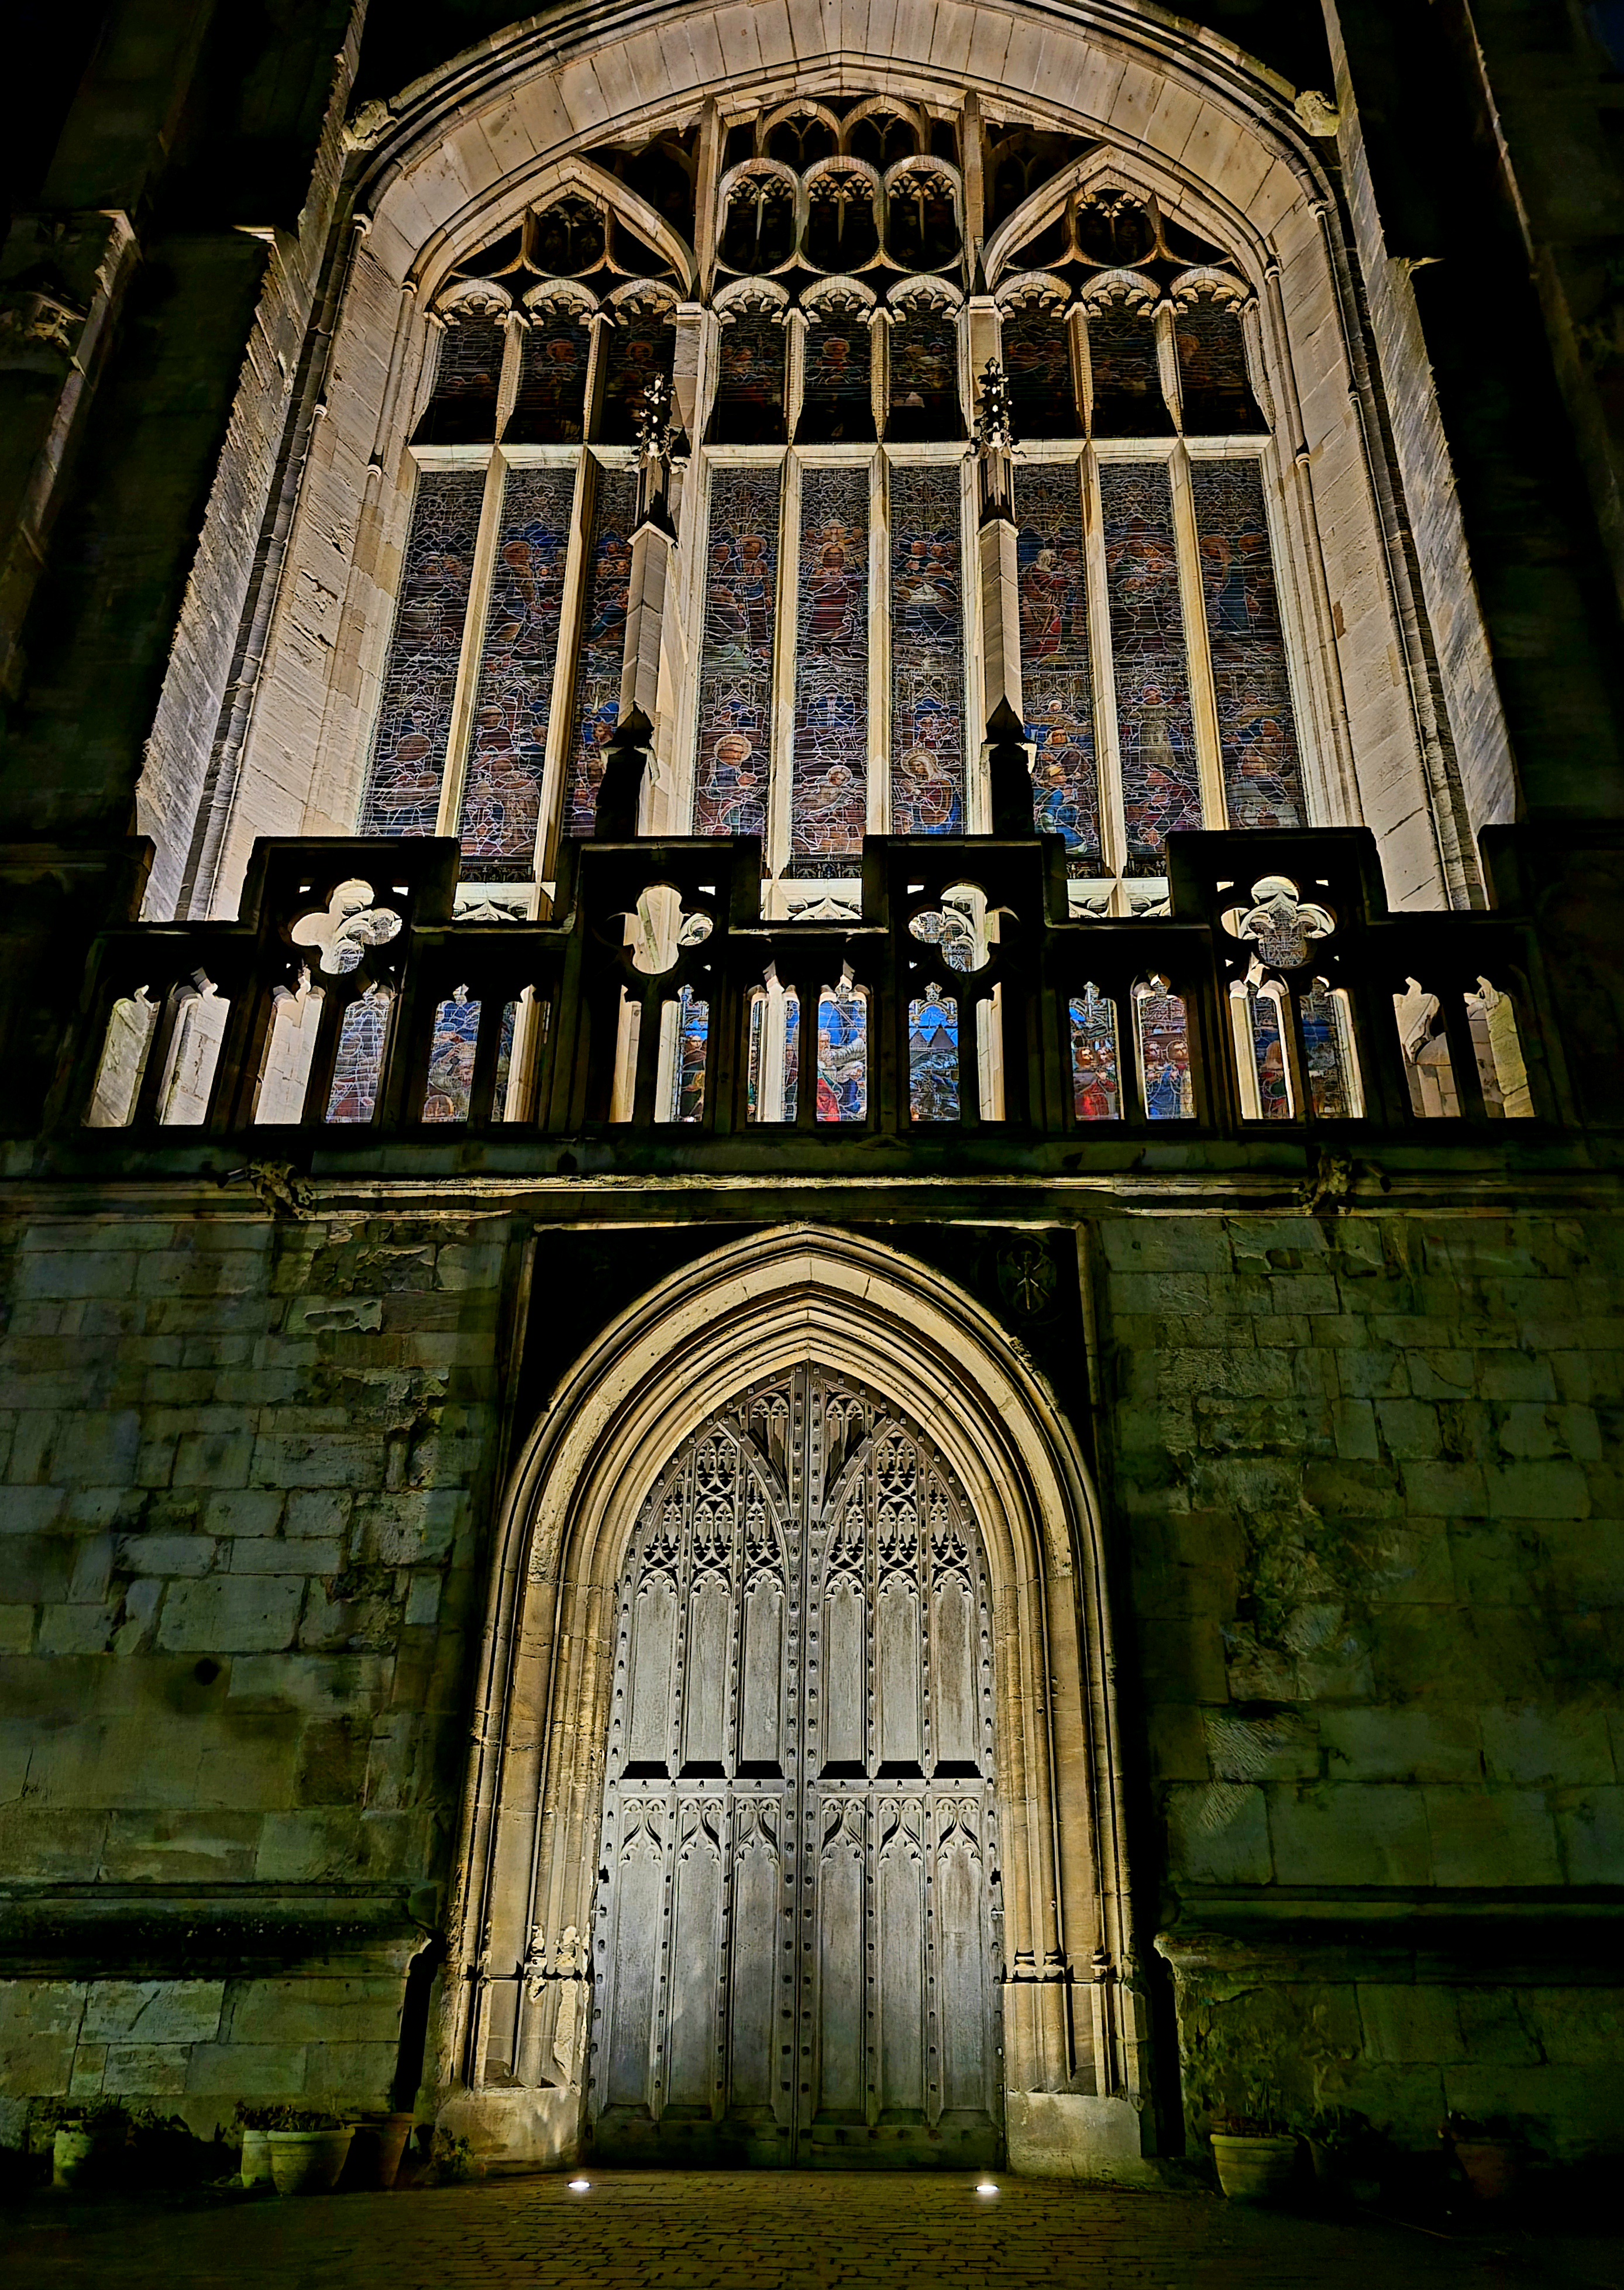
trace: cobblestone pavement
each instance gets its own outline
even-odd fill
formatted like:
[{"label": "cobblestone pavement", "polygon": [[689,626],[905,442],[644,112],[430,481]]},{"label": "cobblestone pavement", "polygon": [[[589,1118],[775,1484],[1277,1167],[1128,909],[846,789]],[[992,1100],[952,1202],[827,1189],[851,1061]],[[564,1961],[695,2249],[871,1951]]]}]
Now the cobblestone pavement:
[{"label": "cobblestone pavement", "polygon": [[1249,2210],[1198,2195],[1118,2192],[1004,2180],[992,2198],[955,2175],[684,2175],[604,2173],[581,2194],[555,2178],[388,2195],[252,2201],[202,2209],[35,2200],[0,2218],[0,2242],[11,2245],[0,2278],[19,2290],[486,2290],[558,2284],[595,2290],[824,2290],[824,2286],[916,2283],[1038,2290],[1076,2282],[1094,2290],[1428,2290],[1438,2285],[1624,2288],[1624,2245],[1540,2243],[1516,2230],[1461,2243],[1365,2221],[1344,2224]]}]

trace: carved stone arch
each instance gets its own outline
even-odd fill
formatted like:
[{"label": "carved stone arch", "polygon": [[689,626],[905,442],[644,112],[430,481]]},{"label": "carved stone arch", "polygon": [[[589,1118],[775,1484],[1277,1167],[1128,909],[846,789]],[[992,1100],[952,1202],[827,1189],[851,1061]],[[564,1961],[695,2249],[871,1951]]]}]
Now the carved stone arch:
[{"label": "carved stone arch", "polygon": [[697,253],[663,216],[631,188],[580,154],[568,154],[540,168],[508,178],[489,195],[463,207],[455,219],[425,242],[410,276],[420,294],[433,294],[437,282],[464,261],[472,260],[481,245],[516,226],[529,209],[544,208],[563,193],[576,189],[606,212],[612,212],[632,233],[669,262],[685,292],[692,292],[698,275]]},{"label": "carved stone arch", "polygon": [[1000,309],[1033,309],[1056,313],[1065,310],[1071,300],[1071,292],[1065,281],[1046,271],[1022,272],[1004,281],[995,297]]},{"label": "carved stone arch", "polygon": [[781,324],[789,307],[788,291],[772,277],[748,276],[732,280],[712,297],[712,308],[720,324],[726,325],[743,313],[764,314]]},{"label": "carved stone arch", "polygon": [[1131,268],[1098,272],[1084,281],[1079,289],[1078,300],[1088,308],[1113,307],[1140,312],[1154,308],[1160,299],[1160,292],[1155,283],[1141,272]]},{"label": "carved stone arch", "polygon": [[602,308],[599,298],[578,281],[560,278],[546,280],[526,291],[523,298],[524,307],[533,318],[547,317],[572,318],[582,325],[588,324]]},{"label": "carved stone arch", "polygon": [[592,1913],[620,1581],[629,1540],[683,1439],[773,1377],[810,1367],[877,1395],[925,1436],[980,1530],[995,1647],[996,1784],[1003,1857],[1004,2100],[1012,2158],[1084,2172],[1140,2155],[1142,2034],[1132,1961],[1110,1624],[1096,1504],[1075,1437],[1041,1376],[989,1313],[951,1283],[887,1246],[840,1230],[789,1227],[727,1245],[655,1287],[604,1333],[565,1378],[524,1446],[500,1515],[464,1823],[444,2121],[494,2158],[564,2161],[581,2134],[582,2084],[550,2074],[526,1987],[548,1982]]}]

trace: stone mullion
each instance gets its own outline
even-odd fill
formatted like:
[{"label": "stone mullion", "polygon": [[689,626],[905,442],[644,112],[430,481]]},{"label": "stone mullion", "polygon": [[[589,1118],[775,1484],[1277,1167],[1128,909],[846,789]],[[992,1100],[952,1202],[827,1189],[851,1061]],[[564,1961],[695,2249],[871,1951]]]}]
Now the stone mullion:
[{"label": "stone mullion", "polygon": [[583,450],[579,456],[571,528],[566,550],[558,636],[557,662],[570,662],[570,673],[555,673],[544,757],[534,869],[537,882],[550,881],[556,873],[570,728],[573,716],[579,669],[578,651],[583,615],[588,550],[598,472],[596,456]]},{"label": "stone mullion", "polygon": [[[985,748],[985,727],[990,705],[986,606],[991,602],[983,594],[984,574],[980,554],[982,534],[978,529],[978,507],[974,458],[967,453],[960,459],[961,501],[961,681],[965,715],[963,747],[964,778],[964,821],[967,833],[988,833],[991,828],[989,782]],[[1014,564],[1014,527],[1006,522],[990,529],[1001,582],[1004,567],[996,538],[1000,529],[1007,538],[1008,571],[1012,578]],[[1019,620],[1014,616],[1013,705],[1020,709]],[[1001,636],[1004,598],[1000,586]],[[977,568],[978,578],[968,578],[972,566]]]},{"label": "stone mullion", "polygon": [[448,731],[436,829],[442,837],[456,837],[459,832],[473,712],[483,662],[484,632],[500,530],[507,465],[499,447],[491,449]]},{"label": "stone mullion", "polygon": [[774,619],[772,682],[772,716],[764,853],[768,879],[776,885],[790,856],[799,596],[801,456],[792,452],[784,456],[780,498],[780,540]]},{"label": "stone mullion", "polygon": [[1204,824],[1208,829],[1225,828],[1228,821],[1214,681],[1188,452],[1180,439],[1169,456],[1170,487],[1195,740]]},{"label": "stone mullion", "polygon": [[1099,782],[1101,868],[1113,882],[1112,913],[1125,914],[1126,832],[1119,727],[1112,647],[1109,597],[1099,461],[1092,444],[1084,448],[1080,469],[1084,529],[1084,573],[1094,700],[1097,773]]},{"label": "stone mullion", "polygon": [[[867,795],[867,828],[868,834],[888,834],[891,821],[891,667],[890,527],[887,456],[876,451],[871,462],[869,545],[868,750],[870,758]],[[812,1031],[815,1037],[816,1013],[812,1013]]]}]

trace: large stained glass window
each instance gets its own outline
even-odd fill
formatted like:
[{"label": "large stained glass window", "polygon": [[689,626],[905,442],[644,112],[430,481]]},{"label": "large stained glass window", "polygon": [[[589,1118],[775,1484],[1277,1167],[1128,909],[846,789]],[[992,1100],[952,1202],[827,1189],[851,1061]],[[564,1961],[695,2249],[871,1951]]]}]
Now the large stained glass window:
[{"label": "large stained glass window", "polygon": [[462,803],[460,833],[466,869],[500,877],[528,874],[538,840],[547,737],[556,667],[575,473],[565,467],[515,468],[508,476]]},{"label": "large stained glass window", "polygon": [[1252,459],[1195,462],[1192,479],[1227,803],[1231,824],[1243,828],[1297,828],[1304,821],[1296,736],[1259,465]]},{"label": "large stained glass window", "polygon": [[1075,461],[1023,466],[1016,483],[1020,650],[1027,736],[1033,745],[1034,822],[1040,831],[1062,836],[1070,860],[1098,862],[1100,849],[1099,791],[1078,468]]},{"label": "large stained glass window", "polygon": [[867,821],[868,633],[868,471],[865,466],[847,466],[806,469],[802,484],[795,717],[791,792],[791,871],[829,872],[831,861],[859,859]]},{"label": "large stained glass window", "polygon": [[[966,141],[985,130],[844,95],[729,125],[707,232],[696,131],[662,129],[644,150],[596,153],[602,190],[566,192],[455,272],[437,294],[432,371],[414,421],[395,639],[383,669],[361,824],[369,834],[457,834],[465,883],[524,884],[554,870],[559,840],[588,836],[628,669],[654,725],[653,805],[663,831],[762,839],[764,917],[813,920],[852,912],[869,824],[898,836],[962,834],[991,823],[983,749],[1012,618],[1032,775],[1032,825],[1063,842],[1071,911],[1097,916],[1165,911],[1169,837],[1198,827],[1290,828],[1308,821],[1307,769],[1268,529],[1277,472],[1260,399],[1268,396],[1252,289],[1236,262],[1124,181],[1076,175],[1034,235],[980,276],[960,235]],[[1173,1072],[1169,1027],[1084,996],[1074,1040],[1078,1119],[1121,1117],[1135,1046]],[[1015,429],[1012,518],[964,558],[987,359],[1003,365]],[[818,1009],[820,1118],[854,1119],[868,1008],[853,988]],[[636,535],[642,423],[650,391],[672,424],[648,534]],[[777,1092],[782,997],[759,1009],[764,1092]],[[1066,160],[1034,143],[1024,198]],[[692,248],[717,250],[713,284],[692,274]]]},{"label": "large stained glass window", "polygon": [[770,772],[780,471],[775,466],[720,466],[713,471],[704,587],[693,829],[701,835],[761,835],[764,829]]},{"label": "large stained glass window", "polygon": [[964,831],[964,681],[960,474],[957,464],[899,464],[891,470],[892,659],[892,822],[899,834],[958,833]]},{"label": "large stained glass window", "polygon": [[636,476],[628,468],[599,470],[592,523],[571,738],[566,832],[582,837],[591,833],[608,745],[619,718],[631,555],[630,533],[636,506]]},{"label": "large stained glass window", "polygon": [[370,835],[433,834],[436,829],[465,619],[485,485],[484,472],[478,468],[427,470],[420,482],[402,572],[399,600],[362,831]]},{"label": "large stained glass window", "polygon": [[1161,874],[1169,833],[1204,825],[1168,469],[1162,462],[1108,463],[1100,471],[1129,873]]}]

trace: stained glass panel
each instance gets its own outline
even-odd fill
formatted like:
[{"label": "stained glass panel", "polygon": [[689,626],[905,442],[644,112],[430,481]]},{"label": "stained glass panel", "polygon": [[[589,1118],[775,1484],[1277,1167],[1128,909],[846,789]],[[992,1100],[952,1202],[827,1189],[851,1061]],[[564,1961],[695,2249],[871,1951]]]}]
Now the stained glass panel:
[{"label": "stained glass panel", "polygon": [[1289,1121],[1293,1117],[1285,1045],[1283,1037],[1281,1004],[1274,994],[1252,989],[1247,990],[1250,1007],[1250,1041],[1259,1101],[1258,1117],[1265,1120]]},{"label": "stained glass panel", "polygon": [[370,1123],[374,1117],[388,1031],[391,997],[385,990],[369,989],[348,1005],[344,1013],[325,1117],[327,1123]]},{"label": "stained glass panel", "polygon": [[676,999],[665,1005],[668,1021],[674,1021],[676,1036],[671,1071],[670,1094],[664,1117],[672,1122],[692,1124],[700,1122],[703,1115],[708,1037],[708,1005],[706,1001],[695,997],[691,988],[684,987]]},{"label": "stained glass panel", "polygon": [[1062,311],[1032,308],[1005,312],[1002,326],[1004,360],[1010,389],[1012,426],[1017,440],[1081,435],[1073,380],[1067,320]]},{"label": "stained glass panel", "polygon": [[870,382],[871,338],[869,324],[862,318],[830,316],[807,327],[802,409],[797,424],[798,443],[872,442],[875,435]]},{"label": "stained glass panel", "polygon": [[1247,460],[1194,462],[1191,469],[1229,824],[1238,829],[1296,828],[1303,823],[1300,770],[1259,463]]},{"label": "stained glass panel", "polygon": [[514,409],[504,433],[505,444],[575,444],[582,440],[591,333],[576,317],[559,314],[540,318],[523,335],[519,380]]},{"label": "stained glass panel", "polygon": [[956,464],[903,465],[891,468],[892,829],[900,834],[964,832],[964,687],[959,472]]},{"label": "stained glass panel", "polygon": [[1162,393],[1151,318],[1126,310],[1089,310],[1086,324],[1092,404],[1091,433],[1102,437],[1171,435],[1173,426]]},{"label": "stained glass panel", "polygon": [[1078,1122],[1120,1118],[1121,1104],[1116,1012],[1114,1002],[1090,983],[1082,997],[1072,997],[1068,1003],[1074,1114]]},{"label": "stained glass panel", "polygon": [[1186,1005],[1181,997],[1166,992],[1161,981],[1134,989],[1134,1006],[1141,1081],[1148,1117],[1153,1120],[1193,1118],[1194,1111]]},{"label": "stained glass panel", "polygon": [[484,468],[424,471],[420,476],[402,570],[397,613],[384,681],[382,701],[360,832],[368,837],[436,833],[459,658],[485,481]]},{"label": "stained glass panel", "polygon": [[836,987],[824,989],[819,1001],[816,1118],[820,1123],[862,1122],[868,1118],[868,997],[844,980]]},{"label": "stained glass panel", "polygon": [[1252,393],[1247,372],[1240,316],[1235,309],[1204,299],[1178,312],[1175,322],[1184,429],[1188,436],[1234,434],[1256,431],[1264,426]]},{"label": "stained glass panel", "polygon": [[564,831],[569,837],[590,836],[607,748],[618,723],[631,564],[630,529],[636,511],[636,476],[632,468],[599,467],[588,549],[588,561],[570,745]]},{"label": "stained glass panel", "polygon": [[909,1110],[911,1119],[917,1123],[957,1122],[961,1117],[957,1000],[933,986],[924,997],[910,1000],[908,1010]]},{"label": "stained glass panel", "polygon": [[665,317],[644,312],[628,312],[619,315],[606,336],[606,369],[598,434],[605,444],[635,444],[637,436],[637,418],[648,384],[657,377],[670,380],[674,358],[675,328]]},{"label": "stained glass panel", "polygon": [[464,1123],[468,1121],[481,1011],[480,1001],[447,997],[436,1007],[421,1119],[427,1122]]},{"label": "stained glass panel", "polygon": [[1305,1065],[1313,1112],[1316,1119],[1335,1120],[1358,1117],[1363,1109],[1356,1055],[1344,995],[1317,978],[1300,1003]]},{"label": "stained glass panel", "polygon": [[507,477],[463,798],[460,833],[466,869],[501,877],[528,877],[533,869],[548,717],[554,689],[565,556],[576,474],[571,468],[512,468]]},{"label": "stained glass panel", "polygon": [[956,439],[964,434],[959,396],[957,332],[952,319],[920,311],[908,315],[889,328],[888,440],[895,442]]},{"label": "stained glass panel", "polygon": [[761,835],[764,829],[772,724],[772,662],[780,477],[778,468],[720,468],[713,471],[699,697],[699,735],[693,832],[702,835]]},{"label": "stained glass panel", "polygon": [[1203,826],[1168,472],[1164,463],[1104,463],[1100,471],[1130,875],[1164,871],[1168,833]]},{"label": "stained glass panel", "polygon": [[507,330],[500,323],[469,317],[448,325],[442,336],[432,396],[412,441],[417,444],[460,444],[493,441]]},{"label": "stained glass panel", "polygon": [[1014,500],[1020,524],[1017,548],[1022,681],[1027,736],[1034,744],[1034,821],[1039,832],[1062,835],[1069,855],[1097,861],[1100,849],[1098,780],[1084,567],[1079,471],[1075,464],[1034,464],[1019,469]]},{"label": "stained glass panel", "polygon": [[860,857],[867,817],[868,626],[868,472],[865,468],[806,468],[802,484],[796,707],[793,740],[790,837],[792,874],[826,872],[830,860]]},{"label": "stained glass panel", "polygon": [[745,313],[720,328],[716,391],[711,434],[715,442],[731,444],[782,444],[786,436],[784,412],[786,330],[766,313]]}]

